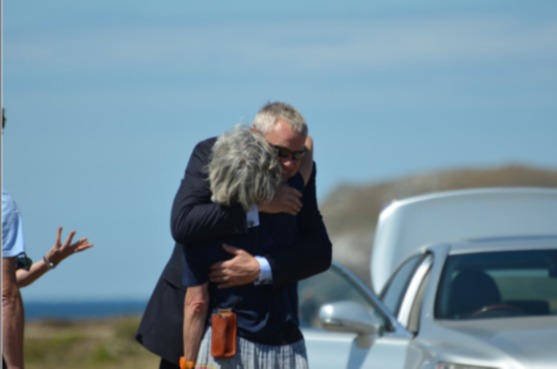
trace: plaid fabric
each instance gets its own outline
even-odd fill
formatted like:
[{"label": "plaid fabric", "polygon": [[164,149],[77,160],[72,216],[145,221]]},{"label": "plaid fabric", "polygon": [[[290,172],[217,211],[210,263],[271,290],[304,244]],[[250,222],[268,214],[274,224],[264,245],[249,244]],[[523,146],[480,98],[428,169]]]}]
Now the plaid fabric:
[{"label": "plaid fabric", "polygon": [[238,336],[237,345],[237,352],[235,356],[231,358],[217,359],[213,358],[210,353],[211,337],[211,327],[205,333],[201,343],[196,366],[197,369],[308,369],[308,365],[305,344],[303,340],[291,344],[279,346],[272,346],[255,343]]}]

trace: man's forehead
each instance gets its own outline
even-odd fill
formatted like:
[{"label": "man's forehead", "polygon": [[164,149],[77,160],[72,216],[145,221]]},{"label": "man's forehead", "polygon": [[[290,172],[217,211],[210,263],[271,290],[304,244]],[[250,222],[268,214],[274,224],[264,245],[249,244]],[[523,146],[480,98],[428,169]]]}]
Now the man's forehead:
[{"label": "man's forehead", "polygon": [[295,141],[300,140],[305,141],[306,135],[304,132],[296,132],[291,129],[277,129],[271,131],[263,136],[268,140],[276,140]]}]

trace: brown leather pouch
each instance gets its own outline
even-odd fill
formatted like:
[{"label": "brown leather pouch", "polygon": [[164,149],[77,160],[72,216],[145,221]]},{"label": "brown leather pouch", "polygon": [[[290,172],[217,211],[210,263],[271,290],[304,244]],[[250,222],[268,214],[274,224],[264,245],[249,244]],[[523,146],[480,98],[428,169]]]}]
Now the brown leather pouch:
[{"label": "brown leather pouch", "polygon": [[214,358],[228,358],[234,356],[236,352],[236,346],[237,324],[236,314],[230,309],[219,309],[214,313],[212,315],[212,331],[211,354]]}]

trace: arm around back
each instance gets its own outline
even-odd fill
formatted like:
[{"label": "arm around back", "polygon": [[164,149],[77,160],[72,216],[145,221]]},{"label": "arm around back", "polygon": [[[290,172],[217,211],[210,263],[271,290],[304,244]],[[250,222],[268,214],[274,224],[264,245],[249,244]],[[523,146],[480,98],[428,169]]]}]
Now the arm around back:
[{"label": "arm around back", "polygon": [[225,236],[247,233],[247,225],[246,214],[240,205],[222,206],[211,201],[211,193],[206,169],[209,162],[212,148],[216,139],[212,137],[197,144],[190,158],[183,178],[174,200],[171,215],[171,233],[176,242],[183,244],[188,244],[194,242],[201,242]]},{"label": "arm around back", "polygon": [[300,242],[293,246],[288,248],[272,250],[269,254],[265,255],[269,261],[271,266],[274,284],[281,285],[304,279],[327,270],[330,266],[332,261],[332,244],[330,240],[320,212],[318,208],[316,192],[316,167],[314,162],[312,174],[309,181],[304,191],[302,199],[303,204],[302,209],[298,215],[298,224],[300,235]]}]

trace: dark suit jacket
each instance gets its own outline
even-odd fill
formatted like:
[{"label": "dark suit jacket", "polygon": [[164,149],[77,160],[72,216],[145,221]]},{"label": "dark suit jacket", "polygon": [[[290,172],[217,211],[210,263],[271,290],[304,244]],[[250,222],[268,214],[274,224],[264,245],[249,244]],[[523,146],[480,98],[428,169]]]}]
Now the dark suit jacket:
[{"label": "dark suit jacket", "polygon": [[[205,169],[208,164],[212,147],[217,138],[211,138],[197,144],[192,153],[183,178],[174,200],[171,216],[171,232],[176,243],[172,254],[161,275],[144,313],[136,338],[146,348],[170,362],[177,363],[183,352],[182,327],[185,289],[182,285],[182,275],[184,264],[182,248],[186,245],[229,236],[245,234],[247,230],[246,214],[240,205],[222,206],[210,201],[211,194]],[[324,271],[330,266],[332,258],[332,246],[317,205],[315,182],[316,170],[314,169],[302,197],[303,206],[297,218],[301,242],[293,247],[270,250],[265,256],[271,265],[274,285],[282,285],[298,281]]]}]

